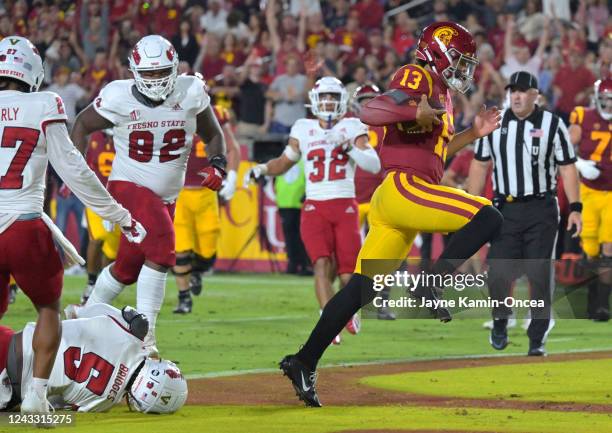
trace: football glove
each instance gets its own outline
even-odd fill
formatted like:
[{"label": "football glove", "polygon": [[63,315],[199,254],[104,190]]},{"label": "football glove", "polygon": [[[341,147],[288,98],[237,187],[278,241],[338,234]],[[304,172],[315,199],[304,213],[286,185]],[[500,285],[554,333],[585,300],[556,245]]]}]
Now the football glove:
[{"label": "football glove", "polygon": [[224,199],[225,201],[229,201],[233,197],[236,190],[236,186],[237,174],[235,170],[230,170],[227,174],[226,178],[223,182],[221,190],[219,192],[220,197]]},{"label": "football glove", "polygon": [[588,180],[593,180],[599,177],[600,171],[596,166],[596,162],[591,160],[586,160],[579,158],[575,164],[579,172],[582,177]]},{"label": "football glove", "polygon": [[266,164],[259,164],[252,167],[245,173],[243,181],[243,185],[246,189],[252,180],[256,181],[267,174],[268,169]]},{"label": "football glove", "polygon": [[130,226],[120,226],[121,231],[126,238],[129,242],[138,244],[142,243],[147,234],[146,229],[139,222],[132,218]]}]

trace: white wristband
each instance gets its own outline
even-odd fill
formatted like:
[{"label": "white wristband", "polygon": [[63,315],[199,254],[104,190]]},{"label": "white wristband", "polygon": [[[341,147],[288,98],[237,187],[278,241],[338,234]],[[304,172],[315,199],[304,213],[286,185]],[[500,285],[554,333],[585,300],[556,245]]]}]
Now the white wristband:
[{"label": "white wristband", "polygon": [[293,149],[293,147],[289,145],[287,145],[283,153],[287,158],[293,162],[297,162],[301,158],[301,154]]}]

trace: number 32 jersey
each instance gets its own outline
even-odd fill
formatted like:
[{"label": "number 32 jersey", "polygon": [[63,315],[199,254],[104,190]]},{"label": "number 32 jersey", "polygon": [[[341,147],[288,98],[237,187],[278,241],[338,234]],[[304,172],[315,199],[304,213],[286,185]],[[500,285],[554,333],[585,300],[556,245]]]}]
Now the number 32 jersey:
[{"label": "number 32 jersey", "polygon": [[290,137],[296,139],[299,143],[299,149],[304,161],[304,168],[306,179],[306,199],[313,200],[326,200],[340,198],[355,198],[355,185],[354,181],[355,169],[355,163],[342,148],[329,141],[329,137],[337,137],[342,136],[353,141],[357,137],[368,134],[368,127],[356,118],[343,118],[330,129],[325,129],[320,126],[319,119],[300,119],[293,126],[290,132]]},{"label": "number 32 jersey", "polygon": [[187,159],[191,151],[193,136],[196,131],[196,116],[209,106],[210,98],[206,92],[204,82],[196,76],[177,76],[175,89],[162,104],[154,107],[143,104],[134,96],[135,88],[134,79],[114,81],[105,86],[94,101],[94,108],[102,116],[114,124],[114,142],[116,153],[109,181],[119,180],[132,182],[150,189],[166,202],[174,202],[184,183]]},{"label": "number 32 jersey", "polygon": [[[48,395],[61,396],[63,403],[81,412],[99,412],[106,411],[116,404],[120,403],[125,394],[128,382],[146,357],[142,341],[130,333],[129,326],[123,318],[120,311],[113,307],[105,304],[97,304],[80,309],[78,319],[62,321],[62,333],[60,345],[49,380]],[[22,397],[32,380],[33,357],[32,342],[35,323],[28,323],[23,330],[23,368],[21,390]]]}]

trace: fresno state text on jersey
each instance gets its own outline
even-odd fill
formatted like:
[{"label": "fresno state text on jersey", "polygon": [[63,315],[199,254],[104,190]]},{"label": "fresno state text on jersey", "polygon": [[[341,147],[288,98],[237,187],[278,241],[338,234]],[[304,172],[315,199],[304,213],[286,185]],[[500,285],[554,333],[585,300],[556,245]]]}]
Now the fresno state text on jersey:
[{"label": "fresno state text on jersey", "polygon": [[290,137],[298,140],[301,154],[304,159],[304,168],[306,176],[306,198],[312,200],[327,200],[333,198],[355,198],[354,176],[355,172],[355,164],[341,147],[329,141],[328,137],[341,135],[353,141],[360,136],[368,134],[368,127],[356,118],[343,118],[330,129],[325,129],[320,126],[319,120],[313,119],[300,119],[295,123],[290,132]]},{"label": "fresno state text on jersey", "polygon": [[196,116],[208,107],[210,100],[203,81],[193,76],[178,76],[174,90],[162,104],[157,106],[146,105],[139,101],[133,79],[110,82],[95,100],[93,105],[98,113],[114,124],[113,132],[116,155],[109,180],[119,180],[128,181],[145,187],[151,190],[165,201],[170,202],[175,200],[184,182],[187,158],[191,150],[194,133],[196,132]]}]

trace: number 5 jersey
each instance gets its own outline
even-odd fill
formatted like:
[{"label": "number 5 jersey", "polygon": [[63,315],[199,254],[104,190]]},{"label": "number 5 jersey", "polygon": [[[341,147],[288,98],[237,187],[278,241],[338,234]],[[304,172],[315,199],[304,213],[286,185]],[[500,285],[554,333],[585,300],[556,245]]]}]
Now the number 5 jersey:
[{"label": "number 5 jersey", "polygon": [[[82,412],[99,412],[108,410],[122,400],[130,380],[145,359],[145,352],[143,348],[143,341],[132,334],[120,311],[113,307],[105,304],[97,304],[79,309],[79,319],[63,321],[61,342],[49,381],[48,396],[59,395],[67,406]],[[23,396],[32,379],[33,356],[32,341],[35,323],[28,323],[23,330],[23,366],[21,390]]]}]

